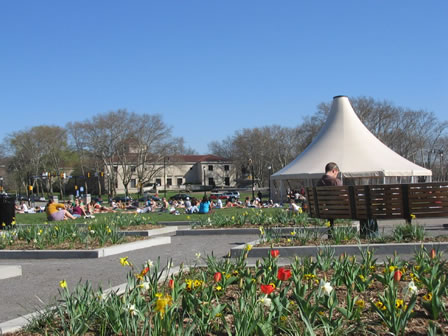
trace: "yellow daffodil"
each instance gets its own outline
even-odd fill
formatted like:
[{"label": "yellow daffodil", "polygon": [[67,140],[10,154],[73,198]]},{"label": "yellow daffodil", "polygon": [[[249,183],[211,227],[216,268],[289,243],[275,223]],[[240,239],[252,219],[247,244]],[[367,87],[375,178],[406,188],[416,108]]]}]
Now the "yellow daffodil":
[{"label": "yellow daffodil", "polygon": [[386,306],[380,301],[377,301],[375,304],[376,307],[381,310],[386,310]]},{"label": "yellow daffodil", "polygon": [[365,301],[361,299],[357,299],[359,300],[356,300],[355,305],[356,303],[356,306],[362,309],[365,307]]},{"label": "yellow daffodil", "polygon": [[160,313],[162,318],[163,318],[164,315],[166,311],[166,307],[172,304],[172,298],[170,295],[166,294],[167,295],[158,298],[156,302],[156,311]]},{"label": "yellow daffodil", "polygon": [[248,251],[250,251],[251,250],[253,246],[250,244],[246,244],[245,250]]},{"label": "yellow daffodil", "polygon": [[291,236],[295,236],[296,234],[296,232],[295,231],[291,231],[290,234]]},{"label": "yellow daffodil", "polygon": [[432,293],[428,293],[422,297],[424,301],[429,302],[432,300]]},{"label": "yellow daffodil", "polygon": [[62,280],[59,282],[59,286],[62,288],[67,288],[67,284],[66,280]]},{"label": "yellow daffodil", "polygon": [[413,219],[417,218],[416,217],[414,214],[410,214],[410,218]]},{"label": "yellow daffodil", "polygon": [[222,289],[223,288],[219,285],[215,287],[216,292],[217,291],[221,291]]},{"label": "yellow daffodil", "polygon": [[128,259],[127,255],[126,257],[120,258],[120,264],[123,266],[130,266],[130,264],[128,260]]},{"label": "yellow daffodil", "polygon": [[404,302],[402,299],[396,299],[395,306],[398,310],[399,309],[403,306]]}]

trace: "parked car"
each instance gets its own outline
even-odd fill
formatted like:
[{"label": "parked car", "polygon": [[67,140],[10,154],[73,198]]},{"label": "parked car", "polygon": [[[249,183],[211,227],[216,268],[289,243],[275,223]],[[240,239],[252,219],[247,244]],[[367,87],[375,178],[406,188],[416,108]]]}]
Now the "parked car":
[{"label": "parked car", "polygon": [[174,200],[178,201],[181,200],[185,201],[187,198],[187,197],[191,199],[192,197],[188,194],[180,193],[182,194],[177,194],[172,196],[171,198],[170,196],[170,200]]},{"label": "parked car", "polygon": [[210,198],[211,199],[227,199],[227,195],[226,197],[223,193],[211,193]]},{"label": "parked car", "polygon": [[228,197],[227,198],[233,201],[239,199],[240,197],[240,193],[237,191],[227,191],[229,192],[224,192],[224,195]]},{"label": "parked car", "polygon": [[141,202],[144,202],[148,200],[148,199],[152,200],[156,202],[159,202],[160,200],[160,198],[154,195],[149,195],[139,198],[140,203]]},{"label": "parked car", "polygon": [[132,198],[128,196],[129,197],[121,196],[117,196],[112,199],[116,202],[120,202],[118,201],[124,202],[131,201],[132,199]]}]

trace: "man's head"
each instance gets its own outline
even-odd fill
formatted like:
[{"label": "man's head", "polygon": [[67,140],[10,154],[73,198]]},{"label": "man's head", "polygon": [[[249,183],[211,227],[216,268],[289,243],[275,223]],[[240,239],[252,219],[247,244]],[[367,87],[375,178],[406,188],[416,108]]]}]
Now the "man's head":
[{"label": "man's head", "polygon": [[329,162],[325,167],[325,171],[326,175],[328,175],[336,178],[340,170],[336,163],[332,162]]}]

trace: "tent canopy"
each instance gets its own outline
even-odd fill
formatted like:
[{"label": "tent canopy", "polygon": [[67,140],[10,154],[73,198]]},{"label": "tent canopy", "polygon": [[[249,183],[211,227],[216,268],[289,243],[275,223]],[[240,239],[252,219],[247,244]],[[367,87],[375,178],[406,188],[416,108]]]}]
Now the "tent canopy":
[{"label": "tent canopy", "polygon": [[293,161],[270,177],[274,180],[297,179],[313,179],[322,176],[325,165],[329,162],[337,163],[341,171],[342,176],[351,178],[362,177],[407,176],[432,176],[432,171],[413,163],[399,155],[384,144],[369,131],[354,112],[349,100],[346,96],[335,96],[326,122],[312,143]]}]

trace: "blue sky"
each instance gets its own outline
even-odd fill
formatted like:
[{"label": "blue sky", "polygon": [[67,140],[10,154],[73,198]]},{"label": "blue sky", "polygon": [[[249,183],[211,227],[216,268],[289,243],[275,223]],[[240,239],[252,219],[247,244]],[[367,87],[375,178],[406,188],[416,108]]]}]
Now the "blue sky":
[{"label": "blue sky", "polygon": [[221,140],[239,129],[276,124],[294,126],[313,113],[320,102],[330,101],[334,95],[369,96],[381,100],[385,99],[401,106],[434,112],[441,120],[448,120],[448,1],[380,0],[327,1],[271,0],[251,0],[67,1],[1,0],[0,8],[0,139],[11,132],[39,125],[64,125],[69,121],[82,121],[96,114],[123,108],[139,113],[161,114],[176,136],[183,136],[187,144],[201,153],[207,153],[207,144],[213,140]]}]

